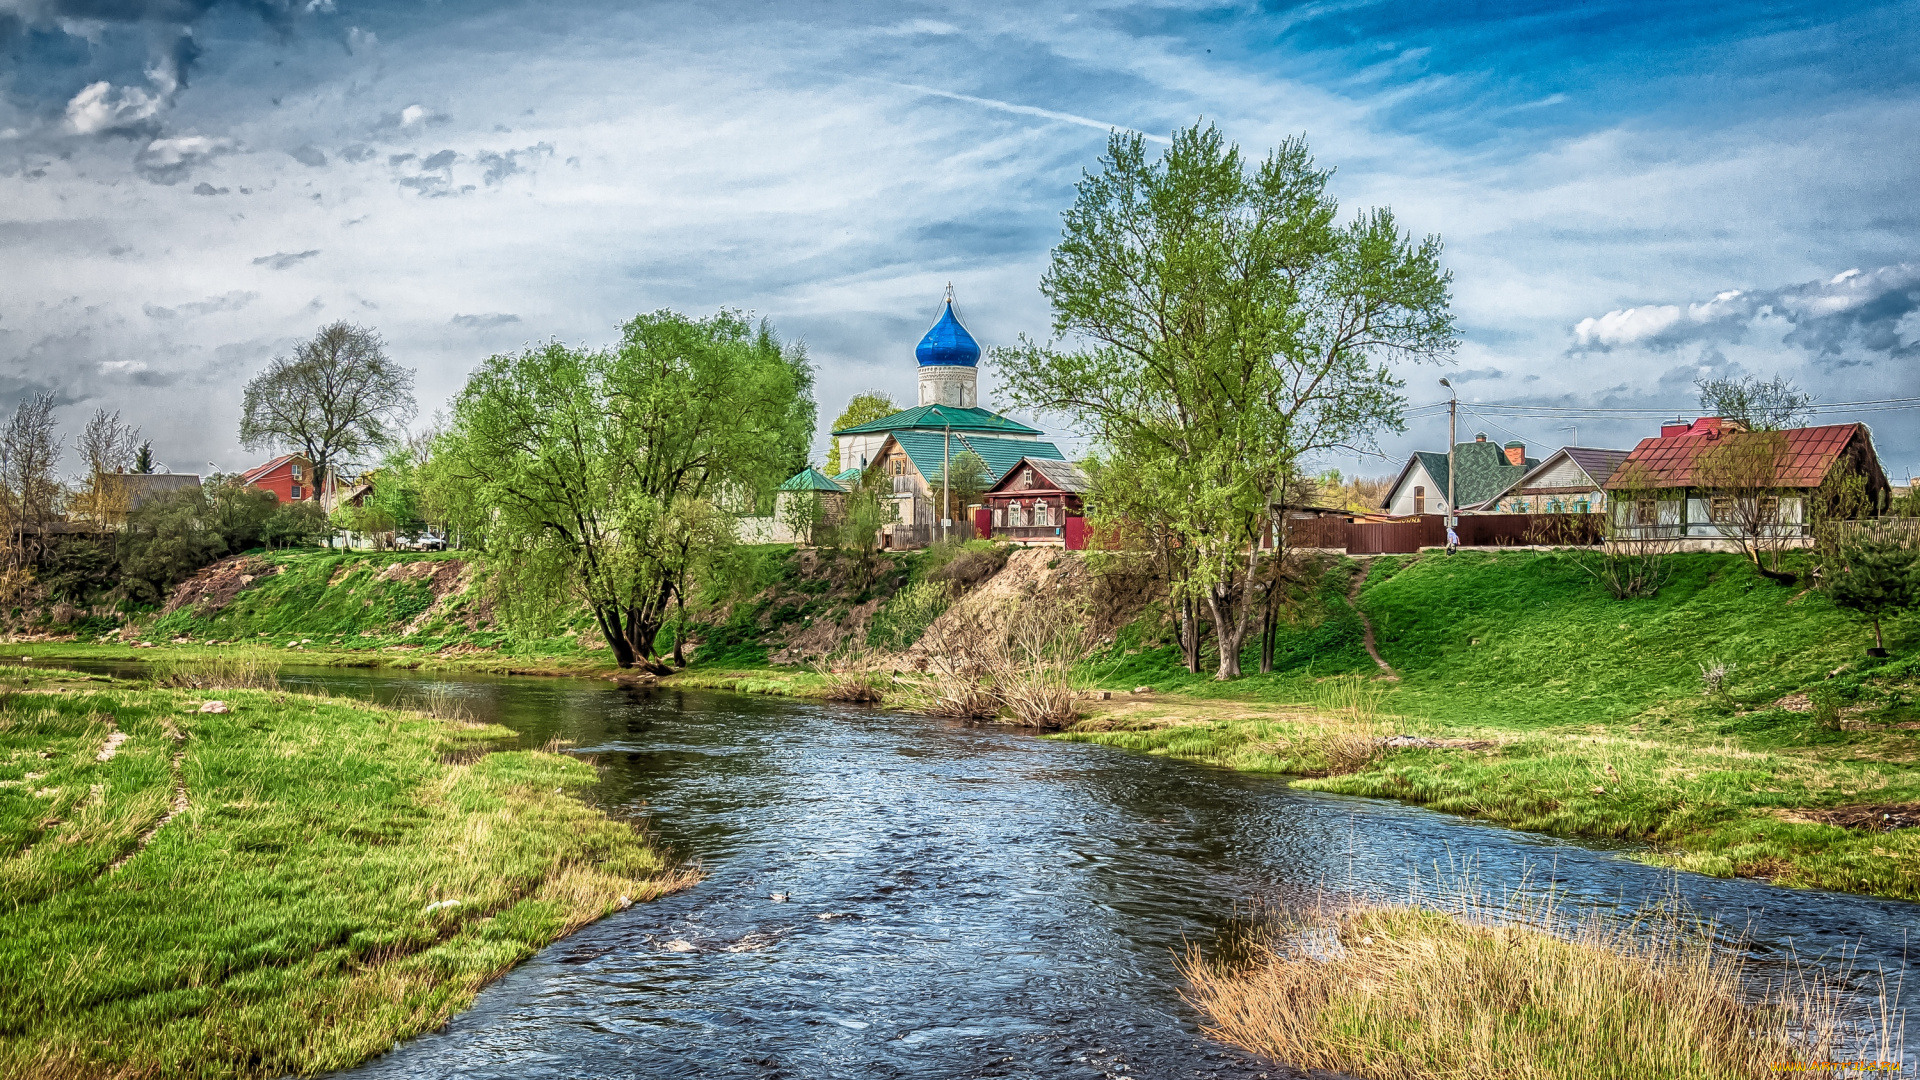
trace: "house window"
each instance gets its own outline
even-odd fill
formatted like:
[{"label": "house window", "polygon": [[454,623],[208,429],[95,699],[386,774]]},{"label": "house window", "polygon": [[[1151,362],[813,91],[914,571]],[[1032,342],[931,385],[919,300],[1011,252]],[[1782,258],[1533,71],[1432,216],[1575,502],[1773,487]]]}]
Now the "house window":
[{"label": "house window", "polygon": [[1734,519],[1734,500],[1731,496],[1717,495],[1711,497],[1709,505],[1709,517],[1711,521],[1718,523],[1729,522]]},{"label": "house window", "polygon": [[1642,499],[1635,501],[1632,505],[1632,522],[1639,525],[1654,525],[1658,524],[1656,501],[1651,499]]},{"label": "house window", "polygon": [[1023,472],[1022,481],[1023,488],[1030,489],[1034,487],[1034,474],[1033,470],[1029,469]]},{"label": "house window", "polygon": [[297,483],[291,485],[290,491],[291,499],[298,500],[302,499],[301,486]]},{"label": "house window", "polygon": [[1010,527],[1021,527],[1026,524],[1022,505],[1019,500],[1013,500],[1009,506],[1009,512],[1008,523]]},{"label": "house window", "polygon": [[297,461],[290,464],[290,475],[296,482],[302,478],[302,471],[301,466]]},{"label": "house window", "polygon": [[897,477],[905,475],[905,461],[897,458],[892,461],[893,469],[893,475]]},{"label": "house window", "polygon": [[1034,525],[1039,526],[1048,526],[1052,524],[1051,510],[1047,500],[1041,499],[1034,502]]},{"label": "house window", "polygon": [[1590,512],[1590,505],[1589,501],[1583,499],[1578,501],[1574,505],[1574,513],[1585,514]]},{"label": "house window", "polygon": [[1759,520],[1768,523],[1777,523],[1781,520],[1780,515],[1780,499],[1776,496],[1764,496],[1759,499]]},{"label": "house window", "polygon": [[1426,494],[1424,486],[1416,486],[1414,489],[1414,514],[1425,514]]}]

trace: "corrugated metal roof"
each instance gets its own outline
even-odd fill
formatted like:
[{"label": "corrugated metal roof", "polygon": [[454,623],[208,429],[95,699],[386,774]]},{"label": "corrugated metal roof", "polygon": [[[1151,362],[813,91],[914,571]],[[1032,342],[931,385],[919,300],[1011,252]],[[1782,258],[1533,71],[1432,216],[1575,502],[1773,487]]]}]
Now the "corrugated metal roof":
[{"label": "corrugated metal roof", "polygon": [[1626,450],[1578,447],[1568,447],[1563,450],[1596,484],[1604,485],[1619,465],[1627,459],[1631,452]]},{"label": "corrugated metal roof", "polygon": [[1610,478],[1631,487],[1665,488],[1693,486],[1700,458],[1712,449],[1770,438],[1780,438],[1783,443],[1775,462],[1773,486],[1801,488],[1817,487],[1853,438],[1861,432],[1860,424],[1845,424],[1767,432],[1703,432],[1671,437],[1653,437],[1642,440]]},{"label": "corrugated metal roof", "polygon": [[922,405],[865,423],[834,431],[834,435],[890,432],[907,429],[942,431],[950,427],[957,433],[961,431],[974,431],[1037,435],[1039,431],[985,409],[938,405]]},{"label": "corrugated metal roof", "polygon": [[862,470],[858,467],[850,467],[832,476],[834,482],[849,490],[859,481]]},{"label": "corrugated metal roof", "polygon": [[943,473],[944,453],[958,454],[970,449],[986,463],[991,481],[998,481],[1024,457],[1055,460],[1065,460],[1060,451],[1051,442],[999,438],[955,431],[950,449],[945,445],[943,433],[918,430],[893,431],[890,437],[900,446],[921,476],[931,483],[937,483]]},{"label": "corrugated metal roof", "polygon": [[780,485],[780,490],[789,491],[817,491],[843,493],[847,490],[817,469],[809,467]]},{"label": "corrugated metal roof", "polygon": [[1074,463],[1061,459],[1041,458],[1028,455],[1010,467],[994,483],[993,488],[997,490],[1017,473],[1020,466],[1032,467],[1043,482],[1038,488],[1077,494],[1083,494],[1091,490],[1090,478]]}]

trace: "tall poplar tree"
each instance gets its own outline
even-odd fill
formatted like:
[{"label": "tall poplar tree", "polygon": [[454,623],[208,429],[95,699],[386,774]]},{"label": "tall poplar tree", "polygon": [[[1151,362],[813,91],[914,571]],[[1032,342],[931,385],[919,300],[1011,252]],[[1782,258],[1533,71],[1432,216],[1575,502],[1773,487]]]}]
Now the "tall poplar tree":
[{"label": "tall poplar tree", "polygon": [[1258,164],[1246,162],[1213,125],[1178,130],[1162,157],[1151,161],[1138,134],[1114,133],[1098,171],[1084,176],[1041,287],[1053,304],[1055,341],[996,350],[993,359],[1013,405],[1066,415],[1093,441],[1104,466],[1095,471],[1093,512],[1152,544],[1170,573],[1173,601],[1184,610],[1204,605],[1219,641],[1219,679],[1240,675],[1239,657],[1260,595],[1260,542],[1288,479],[1315,453],[1371,445],[1378,431],[1403,429],[1404,398],[1389,363],[1447,359],[1455,344],[1449,273],[1440,268],[1440,240],[1405,236],[1387,209],[1367,210],[1344,224],[1303,139],[1288,139]]}]

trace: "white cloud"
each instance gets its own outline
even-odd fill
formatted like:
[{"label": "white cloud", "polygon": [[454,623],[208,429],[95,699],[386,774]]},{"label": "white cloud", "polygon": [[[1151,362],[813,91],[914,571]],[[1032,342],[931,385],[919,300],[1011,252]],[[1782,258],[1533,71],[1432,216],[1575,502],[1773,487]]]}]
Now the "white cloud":
[{"label": "white cloud", "polygon": [[135,168],[154,182],[170,185],[186,177],[194,168],[219,156],[235,152],[237,145],[231,138],[191,135],[151,140],[135,158]]},{"label": "white cloud", "polygon": [[115,87],[107,81],[98,81],[83,88],[67,104],[65,113],[68,124],[76,132],[84,135],[129,128],[149,119],[159,112],[164,103],[164,98],[138,87]]},{"label": "white cloud", "polygon": [[1573,328],[1577,343],[1584,347],[1596,346],[1607,347],[1639,343],[1653,338],[1679,321],[1681,313],[1676,305],[1645,306],[1612,311],[1600,316],[1583,319]]}]

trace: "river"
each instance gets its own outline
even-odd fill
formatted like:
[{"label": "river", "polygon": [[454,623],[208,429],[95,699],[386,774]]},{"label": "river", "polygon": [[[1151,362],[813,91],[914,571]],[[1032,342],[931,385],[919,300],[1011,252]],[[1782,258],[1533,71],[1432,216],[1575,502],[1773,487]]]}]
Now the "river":
[{"label": "river", "polygon": [[1172,959],[1188,942],[1207,944],[1247,898],[1322,886],[1404,895],[1410,881],[1468,866],[1487,887],[1554,885],[1570,903],[1632,908],[1672,895],[1748,935],[1759,965],[1854,952],[1856,968],[1900,970],[1920,905],[1659,871],[1619,857],[1620,851],[1504,830],[1395,803],[1296,791],[1278,780],[911,715],[738,694],[621,690],[603,682],[339,669],[283,670],[282,684],[395,703],[436,691],[460,696],[479,717],[514,728],[525,747],[565,738],[602,768],[591,798],[615,815],[645,818],[663,846],[707,871],[701,885],[595,923],[517,967],[442,1031],[414,1039],[349,1074],[356,1077],[781,1077],[1277,1077],[1294,1075],[1207,1040],[1181,997]]}]

